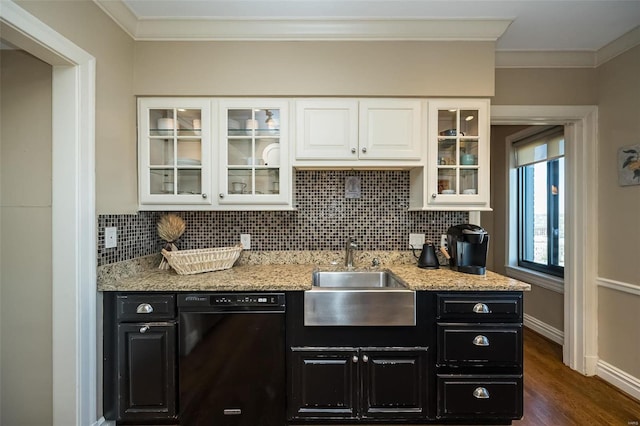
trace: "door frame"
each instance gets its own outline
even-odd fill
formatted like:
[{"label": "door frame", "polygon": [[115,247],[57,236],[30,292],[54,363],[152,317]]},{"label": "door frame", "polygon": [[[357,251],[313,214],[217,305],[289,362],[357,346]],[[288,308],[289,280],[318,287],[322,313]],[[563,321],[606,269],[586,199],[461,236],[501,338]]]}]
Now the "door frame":
[{"label": "door frame", "polygon": [[97,340],[96,279],[95,158],[95,58],[10,0],[2,0],[0,11],[0,22],[3,38],[52,66],[52,309],[53,425],[89,425],[97,423]]},{"label": "door frame", "polygon": [[564,307],[564,331],[563,362],[571,368],[585,375],[595,375],[597,364],[597,247],[598,237],[597,232],[589,233],[584,230],[597,230],[597,143],[597,106],[535,106],[501,105],[491,107],[491,125],[528,125],[555,124],[565,126],[566,154],[565,152],[567,188],[571,188],[566,197],[566,214],[573,219],[565,225],[566,239],[568,243],[565,250]]}]

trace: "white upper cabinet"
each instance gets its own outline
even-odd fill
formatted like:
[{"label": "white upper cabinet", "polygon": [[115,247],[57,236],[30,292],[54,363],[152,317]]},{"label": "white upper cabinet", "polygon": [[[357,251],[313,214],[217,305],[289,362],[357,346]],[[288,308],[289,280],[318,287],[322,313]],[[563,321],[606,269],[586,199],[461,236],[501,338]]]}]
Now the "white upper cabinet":
[{"label": "white upper cabinet", "polygon": [[187,205],[206,206],[212,204],[211,189],[211,101],[194,98],[147,98],[138,100],[138,154],[139,200],[141,209],[160,209],[164,206]]},{"label": "white upper cabinet", "polygon": [[422,101],[410,99],[305,99],[296,101],[296,147],[294,164],[303,166],[315,163],[325,167],[333,165],[340,167],[350,165],[363,166],[362,160],[372,160],[384,166],[389,161],[410,165],[421,159],[422,133]]},{"label": "white upper cabinet", "polygon": [[359,126],[360,131],[359,138],[359,159],[388,160],[421,160],[421,139],[422,125],[421,108],[422,102],[418,100],[390,99],[372,99],[370,100],[361,100],[359,107],[360,115]]},{"label": "white upper cabinet", "polygon": [[219,130],[218,143],[219,147],[218,182],[218,203],[221,207],[234,205],[253,206],[257,209],[267,209],[269,205],[291,206],[291,178],[292,172],[289,160],[289,102],[285,100],[269,99],[250,99],[222,99],[218,101]]},{"label": "white upper cabinet", "polygon": [[325,99],[313,99],[296,101],[296,158],[303,160],[350,160],[357,159],[358,137],[358,100]]},{"label": "white upper cabinet", "polygon": [[489,178],[490,174],[489,147],[489,100],[472,100],[446,99],[446,100],[428,100],[428,152],[424,169],[411,170],[411,194],[410,205],[412,209],[420,208],[442,210],[490,210]]},{"label": "white upper cabinet", "polygon": [[[268,98],[139,98],[138,103],[138,165],[139,209],[147,210],[293,210],[293,168],[398,168],[410,170],[410,210],[489,210],[489,101],[485,99],[311,98],[290,99]],[[290,135],[295,135],[294,147],[290,142]]]}]

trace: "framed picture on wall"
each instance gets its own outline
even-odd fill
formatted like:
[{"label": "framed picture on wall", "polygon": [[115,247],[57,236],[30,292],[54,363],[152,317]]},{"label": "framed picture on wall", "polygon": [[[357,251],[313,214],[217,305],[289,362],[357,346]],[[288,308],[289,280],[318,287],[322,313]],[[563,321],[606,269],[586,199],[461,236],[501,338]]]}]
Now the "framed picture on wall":
[{"label": "framed picture on wall", "polygon": [[618,149],[617,163],[618,173],[618,182],[620,186],[640,185],[640,144],[636,145],[626,146]]}]

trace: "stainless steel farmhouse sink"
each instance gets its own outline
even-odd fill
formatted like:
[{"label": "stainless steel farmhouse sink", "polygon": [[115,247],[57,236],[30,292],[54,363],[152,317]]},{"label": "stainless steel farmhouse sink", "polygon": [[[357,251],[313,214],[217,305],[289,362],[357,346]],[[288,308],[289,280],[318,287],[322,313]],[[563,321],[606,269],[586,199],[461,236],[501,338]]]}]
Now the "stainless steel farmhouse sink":
[{"label": "stainless steel farmhouse sink", "polygon": [[388,271],[315,271],[313,275],[313,285],[311,290],[304,291],[304,326],[416,326],[416,296],[415,291],[408,289],[397,276]]}]

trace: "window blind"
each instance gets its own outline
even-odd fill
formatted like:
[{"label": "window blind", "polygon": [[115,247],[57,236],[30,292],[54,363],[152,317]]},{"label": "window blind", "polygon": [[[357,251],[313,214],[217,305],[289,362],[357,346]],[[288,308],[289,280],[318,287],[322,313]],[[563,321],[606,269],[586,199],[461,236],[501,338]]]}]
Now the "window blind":
[{"label": "window blind", "polygon": [[554,127],[528,137],[513,144],[514,147],[516,167],[524,166],[550,160],[564,156],[564,130],[562,126],[554,126]]}]

